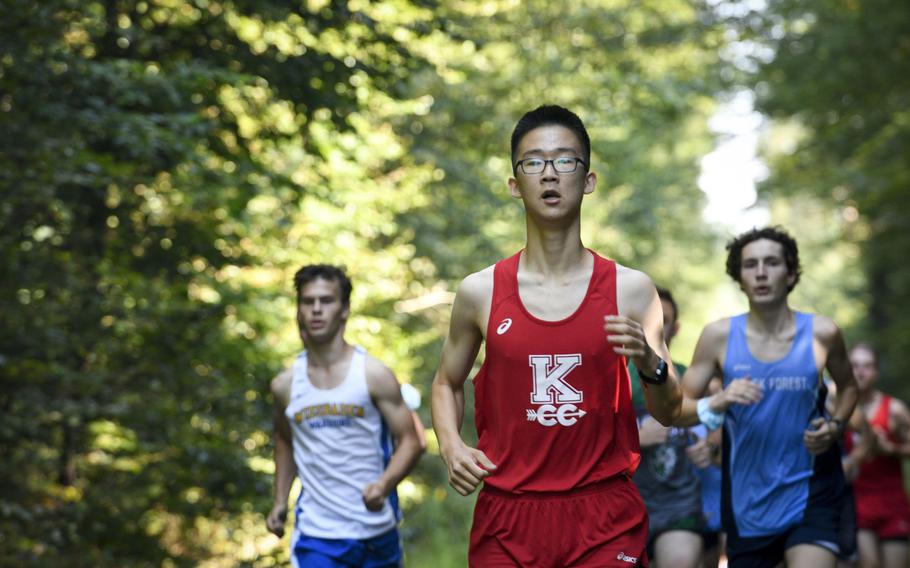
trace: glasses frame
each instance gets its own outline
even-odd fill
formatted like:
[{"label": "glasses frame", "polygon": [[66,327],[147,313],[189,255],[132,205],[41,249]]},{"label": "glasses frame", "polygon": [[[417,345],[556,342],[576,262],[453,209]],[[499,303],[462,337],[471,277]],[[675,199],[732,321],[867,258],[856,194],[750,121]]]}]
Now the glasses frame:
[{"label": "glasses frame", "polygon": [[575,160],[573,170],[563,171],[558,170],[555,163],[556,160],[561,160],[569,157],[562,157],[551,159],[543,159],[544,163],[543,169],[540,172],[532,173],[525,171],[524,166],[524,162],[531,160],[541,160],[542,158],[531,157],[523,159],[516,162],[513,167],[513,174],[517,174],[519,168],[524,175],[541,175],[547,168],[547,164],[552,165],[554,172],[562,174],[577,172],[579,162],[586,170],[588,166],[581,158],[574,157],[569,159]]}]

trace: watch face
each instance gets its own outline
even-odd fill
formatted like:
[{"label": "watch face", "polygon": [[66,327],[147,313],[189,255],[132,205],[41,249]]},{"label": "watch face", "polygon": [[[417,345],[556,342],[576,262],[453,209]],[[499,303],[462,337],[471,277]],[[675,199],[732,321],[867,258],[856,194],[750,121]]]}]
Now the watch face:
[{"label": "watch face", "polygon": [[667,381],[668,375],[668,369],[667,365],[665,361],[661,359],[658,364],[655,373],[655,384],[662,384]]},{"label": "watch face", "polygon": [[660,359],[656,369],[654,377],[650,377],[643,373],[639,372],[639,374],[643,381],[650,384],[660,385],[665,383],[668,377],[668,368],[667,364],[664,360]]}]

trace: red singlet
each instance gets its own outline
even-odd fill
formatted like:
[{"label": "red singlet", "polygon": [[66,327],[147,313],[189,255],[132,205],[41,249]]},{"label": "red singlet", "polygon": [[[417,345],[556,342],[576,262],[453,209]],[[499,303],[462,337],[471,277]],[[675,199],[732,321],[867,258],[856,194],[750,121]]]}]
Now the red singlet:
[{"label": "red singlet", "polygon": [[519,297],[517,273],[521,252],[496,264],[494,271],[494,288],[485,345],[486,355],[482,368],[474,379],[478,446],[499,468],[485,480],[485,485],[510,494],[571,491],[624,474],[631,475],[640,461],[640,449],[625,358],[614,353],[604,334],[604,315],[617,315],[615,263],[592,252],[595,264],[587,292],[577,311],[562,321],[541,321],[526,310]]},{"label": "red singlet", "polygon": [[[853,484],[856,503],[857,524],[859,528],[874,531],[880,539],[903,539],[910,535],[910,506],[904,489],[901,459],[893,456],[876,456],[861,465],[859,473]],[[889,411],[891,403],[891,396],[882,394],[880,403],[873,418],[869,423],[872,429],[885,434],[890,441],[899,442],[889,428]]]}]

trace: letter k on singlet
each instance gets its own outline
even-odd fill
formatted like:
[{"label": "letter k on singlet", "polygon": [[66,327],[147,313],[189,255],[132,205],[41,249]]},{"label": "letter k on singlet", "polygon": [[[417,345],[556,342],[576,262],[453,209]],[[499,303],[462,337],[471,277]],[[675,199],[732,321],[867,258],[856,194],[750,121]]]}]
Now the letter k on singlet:
[{"label": "letter k on singlet", "polygon": [[531,398],[532,404],[542,404],[549,403],[553,404],[574,403],[582,402],[584,395],[563,380],[574,369],[581,364],[581,355],[576,354],[568,355],[529,355],[529,363],[533,370],[534,383]]},{"label": "letter k on singlet", "polygon": [[549,427],[558,424],[565,426],[572,426],[587,413],[579,408],[573,403],[580,403],[583,399],[583,393],[570,385],[564,379],[572,370],[581,365],[581,355],[577,354],[567,355],[529,355],[529,362],[533,371],[534,387],[531,396],[531,403],[542,405],[537,409],[528,409],[527,416],[529,421],[535,421],[544,426]]}]

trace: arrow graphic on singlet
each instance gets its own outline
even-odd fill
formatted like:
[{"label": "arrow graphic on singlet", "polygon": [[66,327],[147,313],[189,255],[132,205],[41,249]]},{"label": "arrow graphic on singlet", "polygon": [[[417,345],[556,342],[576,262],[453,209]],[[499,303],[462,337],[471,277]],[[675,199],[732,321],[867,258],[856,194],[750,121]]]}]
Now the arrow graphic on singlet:
[{"label": "arrow graphic on singlet", "polygon": [[550,405],[546,405],[540,409],[526,409],[528,421],[536,421],[542,425],[547,426],[551,426],[557,423],[566,426],[571,426],[580,418],[586,415],[586,411],[579,409],[573,404],[561,405],[558,409]]},{"label": "arrow graphic on singlet", "polygon": [[580,409],[575,411],[570,411],[562,413],[556,412],[538,411],[531,409],[527,409],[527,417],[529,421],[534,421],[541,418],[545,419],[554,418],[561,416],[568,418],[574,417],[579,418],[587,414],[586,411]]}]

